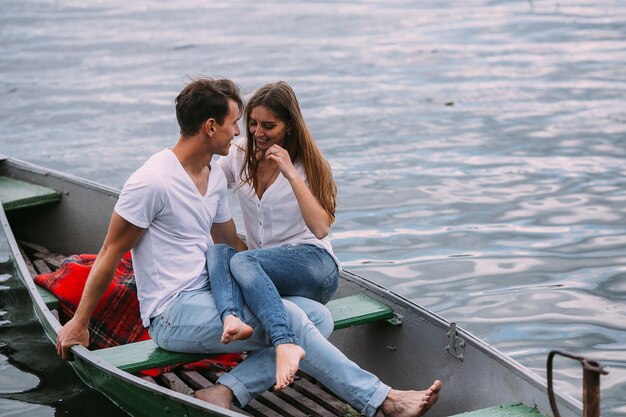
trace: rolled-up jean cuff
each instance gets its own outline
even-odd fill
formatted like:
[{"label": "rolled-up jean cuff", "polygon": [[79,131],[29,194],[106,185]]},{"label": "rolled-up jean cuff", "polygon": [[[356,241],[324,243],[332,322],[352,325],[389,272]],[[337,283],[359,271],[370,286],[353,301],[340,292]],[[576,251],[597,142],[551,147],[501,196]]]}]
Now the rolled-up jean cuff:
[{"label": "rolled-up jean cuff", "polygon": [[380,381],[378,387],[364,408],[361,413],[367,417],[374,417],[377,413],[379,408],[387,397],[392,387],[390,387]]},{"label": "rolled-up jean cuff", "polygon": [[243,383],[228,373],[224,373],[216,382],[227,387],[232,391],[234,396],[239,404],[240,407],[245,407],[251,399],[251,395],[250,394]]},{"label": "rolled-up jean cuff", "polygon": [[284,344],[289,344],[300,345],[300,342],[298,338],[294,337],[285,337],[277,340],[273,343],[276,348],[277,345]]},{"label": "rolled-up jean cuff", "polygon": [[221,318],[223,324],[225,318],[229,315],[232,315],[238,318],[242,321],[245,321],[245,318],[243,312],[238,309],[234,308],[229,308],[223,312]]}]

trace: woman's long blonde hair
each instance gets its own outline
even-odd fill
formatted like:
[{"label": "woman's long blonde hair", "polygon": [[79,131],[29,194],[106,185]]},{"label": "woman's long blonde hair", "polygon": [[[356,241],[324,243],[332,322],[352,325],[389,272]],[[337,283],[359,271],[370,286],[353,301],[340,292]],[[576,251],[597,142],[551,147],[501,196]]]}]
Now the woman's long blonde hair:
[{"label": "woman's long blonde hair", "polygon": [[247,142],[246,151],[240,174],[243,183],[251,184],[256,190],[258,185],[256,180],[259,163],[256,156],[257,150],[253,135],[248,127],[252,110],[258,106],[263,106],[272,112],[275,116],[286,124],[287,130],[284,143],[284,147],[289,153],[292,163],[299,161],[303,165],[310,190],[334,222],[335,216],[337,188],[333,178],[330,166],[322,154],[304,120],[294,91],[287,83],[280,81],[275,83],[266,84],[254,93],[245,106],[244,115]]}]

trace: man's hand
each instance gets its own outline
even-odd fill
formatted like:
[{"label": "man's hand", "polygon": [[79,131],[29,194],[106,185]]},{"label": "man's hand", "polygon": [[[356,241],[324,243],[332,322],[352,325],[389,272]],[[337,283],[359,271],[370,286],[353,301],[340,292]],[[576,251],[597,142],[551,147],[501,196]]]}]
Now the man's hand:
[{"label": "man's hand", "polygon": [[56,345],[57,354],[67,361],[71,357],[70,350],[71,347],[79,344],[87,347],[89,343],[89,335],[88,328],[72,319],[65,324],[60,330],[57,336]]}]

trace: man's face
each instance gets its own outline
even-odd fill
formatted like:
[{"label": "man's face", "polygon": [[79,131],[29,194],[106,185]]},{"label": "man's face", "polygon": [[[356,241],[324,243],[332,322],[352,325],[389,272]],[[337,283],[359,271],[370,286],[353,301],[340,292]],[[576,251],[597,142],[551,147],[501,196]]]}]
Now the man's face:
[{"label": "man's face", "polygon": [[215,123],[215,132],[211,140],[215,150],[214,153],[224,156],[228,154],[232,139],[240,134],[240,130],[238,125],[238,121],[240,117],[239,112],[239,108],[236,102],[232,100],[229,100],[229,112],[222,125]]}]

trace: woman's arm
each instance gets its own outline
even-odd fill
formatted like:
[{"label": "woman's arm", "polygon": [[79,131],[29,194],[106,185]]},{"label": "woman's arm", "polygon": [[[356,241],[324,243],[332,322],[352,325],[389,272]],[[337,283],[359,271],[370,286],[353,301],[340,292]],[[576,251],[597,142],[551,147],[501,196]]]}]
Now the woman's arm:
[{"label": "woman's arm", "polygon": [[318,239],[322,239],[329,234],[333,219],[328,213],[320,204],[304,181],[302,177],[292,164],[289,154],[286,150],[274,144],[266,153],[266,158],[274,160],[277,164],[281,172],[289,182],[297,199],[305,224]]}]

